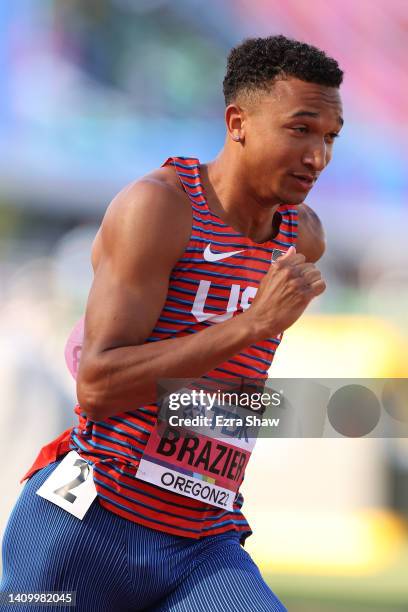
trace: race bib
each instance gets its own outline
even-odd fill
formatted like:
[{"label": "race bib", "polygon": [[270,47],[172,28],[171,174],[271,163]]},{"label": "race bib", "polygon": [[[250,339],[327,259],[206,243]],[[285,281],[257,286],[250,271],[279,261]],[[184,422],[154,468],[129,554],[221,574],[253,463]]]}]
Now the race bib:
[{"label": "race bib", "polygon": [[232,510],[235,498],[244,477],[245,470],[255,443],[255,438],[248,437],[245,423],[234,412],[232,418],[229,410],[215,406],[206,412],[204,416],[188,422],[197,424],[189,427],[170,424],[174,416],[170,420],[160,418],[150,436],[139,465],[136,477],[172,492],[189,497],[220,508]]},{"label": "race bib", "polygon": [[67,454],[58,466],[36,492],[40,496],[52,502],[78,518],[82,519],[91,505],[97,494],[93,479],[93,466],[84,460],[74,449]]}]

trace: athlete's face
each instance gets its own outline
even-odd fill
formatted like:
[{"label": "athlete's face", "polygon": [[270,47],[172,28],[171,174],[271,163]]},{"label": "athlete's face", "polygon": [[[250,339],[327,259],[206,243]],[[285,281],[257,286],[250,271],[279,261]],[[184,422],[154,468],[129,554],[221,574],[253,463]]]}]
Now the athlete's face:
[{"label": "athlete's face", "polygon": [[240,154],[249,188],[262,201],[290,203],[302,203],[320,174],[332,158],[334,142],[343,124],[341,100],[338,89],[290,78],[276,81],[269,92],[260,93],[259,99],[242,110],[240,127],[238,131],[241,138]]}]

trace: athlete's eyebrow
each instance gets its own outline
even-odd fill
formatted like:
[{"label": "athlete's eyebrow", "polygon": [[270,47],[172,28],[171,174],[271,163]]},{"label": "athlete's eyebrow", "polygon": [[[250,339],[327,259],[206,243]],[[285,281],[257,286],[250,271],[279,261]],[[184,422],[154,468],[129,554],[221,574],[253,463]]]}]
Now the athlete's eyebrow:
[{"label": "athlete's eyebrow", "polygon": [[[301,116],[305,116],[314,118],[318,118],[320,114],[316,112],[308,111],[301,110],[297,112],[293,114],[292,114],[290,118],[300,117]],[[339,115],[338,120],[341,126],[343,126],[344,125],[344,121],[343,117]]]}]

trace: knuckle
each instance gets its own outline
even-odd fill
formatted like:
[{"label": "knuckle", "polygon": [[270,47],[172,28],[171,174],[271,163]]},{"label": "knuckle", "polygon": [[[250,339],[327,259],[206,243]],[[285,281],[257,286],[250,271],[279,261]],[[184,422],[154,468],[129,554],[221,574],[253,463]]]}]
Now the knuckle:
[{"label": "knuckle", "polygon": [[281,276],[282,276],[284,280],[288,280],[291,278],[292,274],[292,269],[290,266],[284,265],[286,266],[281,266],[279,272],[280,270]]},{"label": "knuckle", "polygon": [[317,282],[321,280],[321,276],[320,272],[316,271],[310,276],[312,282]]},{"label": "knuckle", "polygon": [[299,277],[294,277],[289,280],[288,285],[291,290],[295,292],[299,292],[299,291],[304,285],[304,284],[303,280]]},{"label": "knuckle", "polygon": [[306,262],[306,266],[305,271],[306,269],[309,273],[313,272],[317,272],[318,271],[316,267],[313,263],[308,262],[307,264]]}]

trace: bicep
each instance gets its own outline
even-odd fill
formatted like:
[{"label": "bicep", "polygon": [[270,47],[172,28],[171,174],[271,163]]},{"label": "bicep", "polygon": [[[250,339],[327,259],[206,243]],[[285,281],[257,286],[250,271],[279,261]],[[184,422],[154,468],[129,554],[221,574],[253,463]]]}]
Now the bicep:
[{"label": "bicep", "polygon": [[150,334],[159,316],[167,294],[169,276],[164,268],[149,277],[144,274],[135,275],[131,278],[123,278],[123,274],[118,274],[109,261],[102,261],[97,269],[88,300],[85,318],[85,324],[84,343],[82,359],[86,358],[87,352],[95,354],[121,346],[142,344]]}]

